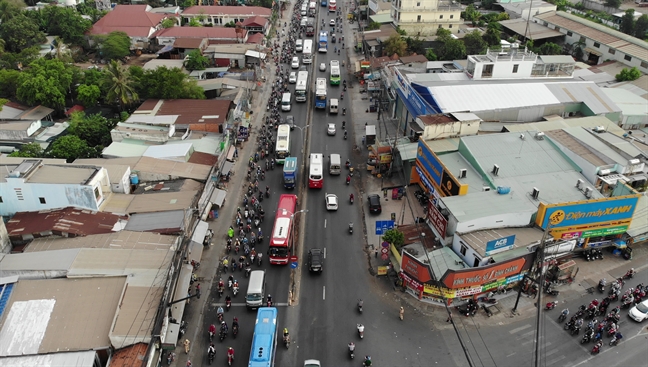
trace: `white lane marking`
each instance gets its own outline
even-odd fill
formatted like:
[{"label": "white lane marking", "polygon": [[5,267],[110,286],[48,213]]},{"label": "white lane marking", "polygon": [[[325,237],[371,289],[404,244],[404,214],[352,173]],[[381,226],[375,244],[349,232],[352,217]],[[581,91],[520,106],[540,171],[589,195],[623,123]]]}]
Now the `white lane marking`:
[{"label": "white lane marking", "polygon": [[327,226],[327,221],[325,218],[324,227],[325,229]]},{"label": "white lane marking", "polygon": [[325,286],[323,286],[323,300],[325,300],[325,296],[326,292]]},{"label": "white lane marking", "polygon": [[531,324],[528,324],[521,327],[516,328],[509,331],[510,334],[514,334],[518,332],[528,328],[531,327]]},{"label": "white lane marking", "polygon": [[326,258],[326,252],[327,254],[326,250],[327,252],[326,248],[324,248],[323,252],[323,256],[325,260]]}]

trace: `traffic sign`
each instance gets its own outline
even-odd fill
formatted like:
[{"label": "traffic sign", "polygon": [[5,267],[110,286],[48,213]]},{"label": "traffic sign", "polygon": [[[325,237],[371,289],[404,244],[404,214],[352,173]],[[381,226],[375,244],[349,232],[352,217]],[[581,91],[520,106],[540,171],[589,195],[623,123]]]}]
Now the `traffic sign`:
[{"label": "traffic sign", "polygon": [[386,248],[382,248],[381,251],[382,254],[386,254],[388,253],[388,249]]},{"label": "traffic sign", "polygon": [[388,221],[376,221],[376,225],[375,232],[376,235],[383,235],[387,230],[395,228],[394,227],[395,222],[390,220]]},{"label": "traffic sign", "polygon": [[298,266],[298,256],[294,256],[294,255],[290,257],[290,261],[291,263],[290,265],[291,269],[296,269]]},{"label": "traffic sign", "polygon": [[382,247],[385,248],[389,247],[389,243],[387,241],[383,241],[381,244]]},{"label": "traffic sign", "polygon": [[388,260],[389,256],[388,255],[383,253],[381,256],[382,260],[386,260],[384,261]]},{"label": "traffic sign", "polygon": [[298,263],[296,262],[291,262],[290,266],[292,270],[293,269],[296,269],[298,267]]}]

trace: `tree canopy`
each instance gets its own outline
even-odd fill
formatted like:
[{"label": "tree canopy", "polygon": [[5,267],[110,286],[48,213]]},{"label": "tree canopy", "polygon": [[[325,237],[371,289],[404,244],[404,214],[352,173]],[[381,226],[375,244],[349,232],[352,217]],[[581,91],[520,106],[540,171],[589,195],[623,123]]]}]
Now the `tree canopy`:
[{"label": "tree canopy", "polygon": [[468,34],[462,39],[465,45],[466,49],[466,55],[479,55],[485,52],[488,45],[487,44],[482,37],[481,33],[477,30],[475,30]]},{"label": "tree canopy", "polygon": [[9,98],[15,97],[19,82],[20,72],[16,70],[6,69],[0,69],[0,97]]},{"label": "tree canopy", "polygon": [[635,30],[634,28],[635,37],[642,39],[642,40],[646,38],[646,32],[648,32],[648,15],[646,14],[642,14],[637,20],[635,24]]},{"label": "tree canopy", "polygon": [[101,97],[101,90],[97,84],[82,84],[77,87],[77,99],[86,107],[90,107],[95,106]]},{"label": "tree canopy", "polygon": [[635,33],[635,24],[634,9],[631,8],[626,10],[624,15],[622,16],[620,25],[619,26],[619,30],[624,33],[630,35],[634,35]]},{"label": "tree canopy", "polygon": [[28,16],[33,19],[39,26],[41,30],[51,36],[60,36],[66,44],[82,45],[85,42],[84,33],[92,27],[92,22],[82,17],[82,14],[72,8],[53,6],[46,6],[39,10],[27,12]]},{"label": "tree canopy", "polygon": [[204,70],[209,64],[209,59],[203,55],[201,51],[196,48],[188,53],[187,58],[185,65],[186,69],[191,71],[196,70]]},{"label": "tree canopy", "polygon": [[625,81],[632,81],[637,79],[641,77],[642,73],[635,67],[631,67],[633,68],[624,68],[615,76],[616,80],[620,82]]},{"label": "tree canopy", "polygon": [[69,133],[78,137],[86,142],[88,146],[94,147],[99,146],[104,147],[109,145],[112,141],[110,131],[116,126],[100,114],[87,115],[81,111],[73,114],[70,120],[70,126],[68,130]]},{"label": "tree canopy", "polygon": [[44,152],[40,144],[36,143],[30,143],[26,144],[23,144],[18,151],[13,152],[8,156],[12,157],[35,158],[39,158],[44,157]]},{"label": "tree canopy", "polygon": [[122,111],[125,105],[126,106],[131,104],[139,100],[139,96],[136,87],[137,80],[131,76],[130,70],[122,66],[120,62],[114,60],[103,70],[104,78],[102,84],[106,92],[106,101],[112,104],[117,103]]},{"label": "tree canopy", "polygon": [[184,73],[178,68],[169,68],[164,66],[151,70],[144,70],[139,79],[139,94],[145,99],[151,98],[166,99],[205,99],[204,90],[198,86],[195,80],[190,79],[188,75]]},{"label": "tree canopy", "polygon": [[392,34],[384,43],[384,51],[387,56],[392,56],[390,55],[396,54],[400,56],[406,56],[407,47],[407,43],[401,36],[397,34]]},{"label": "tree canopy", "polygon": [[69,162],[71,162],[78,158],[94,158],[99,156],[100,152],[96,149],[91,147],[83,140],[77,136],[73,135],[67,135],[57,139],[57,140],[52,143],[49,149],[49,157],[65,159]]},{"label": "tree canopy", "polygon": [[45,35],[40,30],[36,22],[22,13],[21,13],[0,24],[0,37],[5,40],[5,49],[10,52],[18,53],[23,49],[42,44],[46,41]]},{"label": "tree canopy", "polygon": [[19,85],[17,89],[17,95],[18,99],[30,105],[42,105],[59,110],[63,108],[65,104],[65,98],[70,89],[73,78],[73,73],[72,66],[67,65],[60,60],[40,58],[32,62],[26,70],[22,72],[19,78]]},{"label": "tree canopy", "polygon": [[110,33],[104,37],[99,35],[98,41],[101,55],[106,59],[111,60],[121,59],[130,54],[131,38],[124,32],[116,31]]},{"label": "tree canopy", "polygon": [[450,31],[441,28],[436,31],[437,39],[441,44],[435,51],[438,60],[452,60],[461,59],[465,58],[466,54],[466,46],[463,41],[456,39],[452,38]]}]

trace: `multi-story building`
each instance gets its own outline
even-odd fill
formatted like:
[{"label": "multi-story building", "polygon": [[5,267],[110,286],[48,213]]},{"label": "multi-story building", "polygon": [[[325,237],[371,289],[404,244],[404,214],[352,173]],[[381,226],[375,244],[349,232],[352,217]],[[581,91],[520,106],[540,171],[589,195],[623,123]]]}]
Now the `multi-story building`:
[{"label": "multi-story building", "polygon": [[391,14],[394,24],[411,36],[421,35],[434,35],[438,28],[445,28],[454,33],[459,30],[459,25],[462,24],[461,13],[462,9],[459,3],[451,0],[394,0],[392,3],[392,10]]},{"label": "multi-story building", "polygon": [[242,22],[249,18],[258,17],[269,19],[272,13],[271,9],[255,6],[192,6],[185,9],[181,15],[183,22],[189,22],[193,17],[203,24],[210,24],[214,26],[223,26],[231,22]]}]

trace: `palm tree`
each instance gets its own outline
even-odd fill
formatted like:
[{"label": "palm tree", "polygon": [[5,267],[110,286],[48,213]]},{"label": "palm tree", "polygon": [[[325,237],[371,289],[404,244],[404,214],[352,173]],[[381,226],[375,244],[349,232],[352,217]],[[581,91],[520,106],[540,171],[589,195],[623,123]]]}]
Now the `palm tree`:
[{"label": "palm tree", "polygon": [[54,40],[53,44],[53,48],[51,52],[52,57],[65,62],[72,61],[70,49],[66,46],[61,38],[57,36]]},{"label": "palm tree", "polygon": [[104,70],[104,74],[105,78],[103,82],[106,84],[107,89],[106,100],[110,103],[114,103],[116,100],[119,105],[120,111],[123,110],[124,106],[132,104],[135,101],[139,100],[139,96],[135,90],[134,82],[130,76],[129,70],[123,66],[119,61],[113,60],[109,64]]}]

